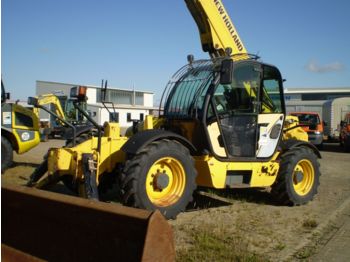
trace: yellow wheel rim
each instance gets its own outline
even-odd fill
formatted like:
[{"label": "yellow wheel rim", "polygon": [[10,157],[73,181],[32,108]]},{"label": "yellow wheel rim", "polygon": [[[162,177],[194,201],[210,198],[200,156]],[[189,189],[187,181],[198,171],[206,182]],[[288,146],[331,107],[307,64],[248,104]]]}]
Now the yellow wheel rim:
[{"label": "yellow wheel rim", "polygon": [[294,169],[292,178],[293,180],[293,186],[295,191],[298,195],[303,196],[309,193],[314,183],[314,169],[312,164],[309,160],[303,159],[298,162]]},{"label": "yellow wheel rim", "polygon": [[146,192],[149,199],[153,204],[160,207],[164,207],[169,206],[175,203],[179,200],[182,195],[184,191],[186,182],[186,178],[184,169],[182,165],[177,159],[170,157],[165,157],[160,159],[153,163],[147,174],[146,181]]}]

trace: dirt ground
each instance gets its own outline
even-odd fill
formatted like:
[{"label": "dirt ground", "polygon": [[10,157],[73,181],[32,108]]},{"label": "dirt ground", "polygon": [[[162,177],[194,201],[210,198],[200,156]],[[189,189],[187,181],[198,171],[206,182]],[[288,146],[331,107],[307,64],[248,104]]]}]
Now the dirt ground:
[{"label": "dirt ground", "polygon": [[[267,190],[227,190],[223,191],[211,190],[201,190],[195,194],[195,201],[186,212],[179,215],[176,220],[170,221],[174,229],[177,253],[188,250],[194,245],[193,233],[202,230],[219,234],[229,238],[238,240],[245,245],[248,251],[267,260],[278,261],[311,260],[322,248],[322,239],[325,234],[331,234],[334,227],[329,218],[350,199],[350,154],[342,152],[337,144],[326,144],[321,152],[322,156],[320,160],[321,174],[319,192],[313,201],[304,206],[288,207],[276,205]],[[53,140],[42,143],[37,147],[26,154],[14,156],[14,166],[4,173],[1,180],[17,184],[25,184],[30,174],[43,157],[49,147],[60,147],[65,143],[61,140]]]}]

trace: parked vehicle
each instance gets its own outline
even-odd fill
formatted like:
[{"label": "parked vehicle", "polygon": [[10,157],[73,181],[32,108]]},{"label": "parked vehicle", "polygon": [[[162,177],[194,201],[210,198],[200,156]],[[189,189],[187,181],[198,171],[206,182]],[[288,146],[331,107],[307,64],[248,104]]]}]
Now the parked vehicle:
[{"label": "parked vehicle", "polygon": [[[77,104],[87,100],[86,88],[79,87],[71,90],[71,98],[75,106],[97,129],[97,134],[90,137],[73,136],[73,146],[49,149],[47,158],[41,165],[42,169],[34,172],[28,185],[40,188],[45,188],[60,181],[83,197],[98,200],[104,200],[104,193],[110,190],[117,194],[124,205],[146,209],[151,211],[158,210],[168,219],[176,218],[192,200],[193,193],[197,186],[219,189],[236,188],[271,187],[271,192],[277,201],[286,205],[302,205],[310,202],[317,193],[320,174],[318,159],[321,155],[315,146],[304,140],[306,133],[297,124],[294,116],[286,117],[283,90],[283,79],[277,67],[259,61],[258,57],[248,54],[220,0],[210,1],[185,0],[187,5],[199,28],[203,50],[209,52],[211,59],[195,61],[192,55],[188,56],[188,64],[175,73],[164,90],[160,105],[163,110],[156,122],[151,116],[146,116],[143,130],[137,132],[128,137],[120,135],[120,125],[115,121],[106,122],[102,128]],[[106,105],[106,95],[102,101]],[[104,93],[108,90],[105,84]]]},{"label": "parked vehicle", "polygon": [[298,117],[299,123],[299,124],[307,133],[309,142],[319,147],[322,147],[323,142],[324,128],[324,123],[320,118],[319,114],[316,112],[291,112],[290,115]]},{"label": "parked vehicle", "polygon": [[324,103],[323,108],[323,119],[327,125],[325,126],[324,131],[324,135],[331,141],[339,141],[339,137],[341,128],[340,124],[341,120],[343,120],[347,112],[350,112],[350,97],[341,97],[343,98],[338,98],[330,100]]},{"label": "parked vehicle", "polygon": [[350,152],[350,112],[349,112],[345,115],[344,120],[342,120],[340,124],[341,128],[339,140],[340,140],[340,145],[345,148],[344,149],[345,151]]},{"label": "parked vehicle", "polygon": [[10,97],[10,93],[5,92],[3,81],[1,81],[1,152],[1,172],[3,172],[12,165],[13,159],[13,150],[18,154],[25,153],[36,146],[40,143],[39,124],[39,120],[36,113],[29,109],[16,103],[10,102],[8,101]]}]

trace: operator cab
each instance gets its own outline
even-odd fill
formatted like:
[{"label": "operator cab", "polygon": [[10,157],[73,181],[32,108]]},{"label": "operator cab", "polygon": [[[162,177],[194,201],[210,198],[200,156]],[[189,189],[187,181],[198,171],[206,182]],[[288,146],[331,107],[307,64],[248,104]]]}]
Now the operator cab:
[{"label": "operator cab", "polygon": [[[216,59],[218,60],[205,60],[194,62],[180,69],[169,83],[163,95],[164,101],[164,116],[167,121],[166,129],[169,129],[184,136],[193,143],[195,147],[199,150],[198,155],[206,151],[220,160],[245,159],[270,158],[274,153],[281,135],[285,113],[285,109],[281,74],[276,67],[251,59],[239,61]],[[229,72],[231,77],[226,76]]]}]

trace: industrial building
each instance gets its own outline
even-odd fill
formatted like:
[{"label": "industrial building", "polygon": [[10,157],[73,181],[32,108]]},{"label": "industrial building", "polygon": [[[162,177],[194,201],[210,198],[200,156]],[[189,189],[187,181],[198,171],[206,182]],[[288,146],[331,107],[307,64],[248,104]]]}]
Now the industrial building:
[{"label": "industrial building", "polygon": [[331,140],[338,140],[340,129],[340,122],[350,110],[350,87],[344,87],[342,88],[291,88],[285,90],[285,100],[287,113],[296,112],[314,112],[318,113],[325,126],[324,129],[324,136]]},{"label": "industrial building", "polygon": [[336,88],[293,88],[285,89],[284,94],[285,92],[285,100],[287,113],[293,112],[306,111],[316,112],[320,114],[321,119],[323,115],[323,105],[326,101],[342,97],[350,97],[350,87],[340,87]]},{"label": "industrial building", "polygon": [[[154,97],[154,93],[145,91],[129,90],[111,87],[108,87],[105,100],[112,103],[105,104],[109,110],[106,109],[101,102],[101,87],[89,85],[61,83],[59,82],[41,81],[37,80],[36,83],[36,95],[46,94],[51,93],[57,95],[59,98],[63,107],[64,107],[69,96],[71,88],[75,86],[87,86],[87,95],[88,99],[87,104],[87,111],[96,122],[101,125],[106,121],[110,121],[112,119],[117,119],[121,127],[125,128],[132,125],[132,120],[143,120],[145,116],[151,114],[155,108],[153,104]],[[50,116],[45,112],[41,112],[40,119],[50,119]]]}]

